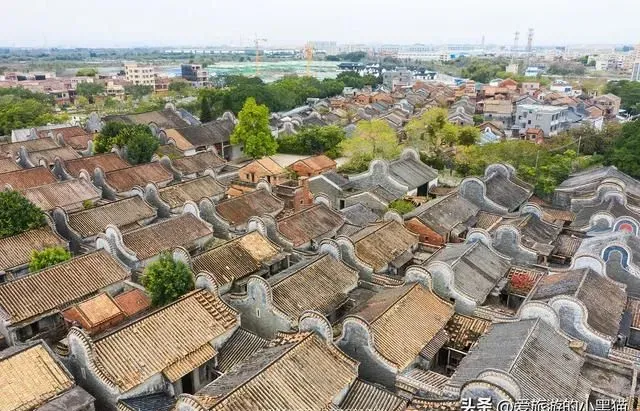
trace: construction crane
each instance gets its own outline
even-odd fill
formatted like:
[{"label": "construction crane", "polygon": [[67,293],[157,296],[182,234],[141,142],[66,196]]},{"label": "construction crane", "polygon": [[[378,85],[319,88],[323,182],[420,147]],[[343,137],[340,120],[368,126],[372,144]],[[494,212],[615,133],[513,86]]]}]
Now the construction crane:
[{"label": "construction crane", "polygon": [[306,76],[310,78],[311,74],[310,68],[313,57],[313,53],[314,51],[312,42],[308,42],[305,46],[304,50],[304,54],[306,59]]},{"label": "construction crane", "polygon": [[254,43],[255,45],[255,77],[259,77],[260,71],[260,44],[263,43],[267,42],[267,39],[263,38],[258,38],[256,34]]}]

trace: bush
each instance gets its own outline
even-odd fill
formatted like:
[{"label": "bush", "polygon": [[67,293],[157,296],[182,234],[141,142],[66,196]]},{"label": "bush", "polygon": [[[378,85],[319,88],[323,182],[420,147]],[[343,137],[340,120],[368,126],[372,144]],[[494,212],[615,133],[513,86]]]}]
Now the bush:
[{"label": "bush", "polygon": [[32,272],[38,271],[53,265],[69,260],[72,257],[69,251],[61,247],[50,247],[44,249],[41,251],[32,251],[31,257],[29,265],[29,270]]},{"label": "bush", "polygon": [[411,201],[403,199],[399,199],[390,203],[388,209],[390,210],[394,210],[401,214],[402,215],[406,214],[414,210],[415,206]]},{"label": "bush", "polygon": [[155,152],[159,146],[159,142],[153,135],[148,127],[144,125],[131,125],[115,122],[111,122],[106,124],[98,135],[94,139],[94,148],[96,153],[102,153],[109,152],[114,146],[121,147],[127,146],[127,160],[134,165],[146,163],[150,162]]},{"label": "bush", "polygon": [[150,162],[155,152],[159,146],[159,140],[153,136],[147,127],[145,131],[139,130],[131,134],[127,139],[126,148],[127,146],[127,159],[132,165],[142,164]]},{"label": "bush", "polygon": [[187,265],[180,261],[174,261],[169,253],[163,253],[158,260],[150,264],[144,271],[143,284],[151,295],[153,306],[163,306],[176,300],[194,288],[194,281],[193,276]]},{"label": "bush", "polygon": [[10,190],[0,192],[0,238],[18,234],[45,225],[45,216],[43,211],[37,207],[18,192]]}]

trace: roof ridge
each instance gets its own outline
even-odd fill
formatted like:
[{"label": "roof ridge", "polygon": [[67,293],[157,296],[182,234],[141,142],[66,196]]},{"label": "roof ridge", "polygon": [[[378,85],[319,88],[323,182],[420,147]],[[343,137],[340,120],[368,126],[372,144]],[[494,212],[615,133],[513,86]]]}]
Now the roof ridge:
[{"label": "roof ridge", "polygon": [[[390,220],[385,222],[384,221],[381,223],[373,223],[380,226],[377,227],[377,228],[370,233],[363,237],[357,240],[356,243],[357,243],[370,236],[376,233],[382,229],[383,228],[394,222],[394,220]],[[366,227],[362,228],[365,229]]]},{"label": "roof ridge", "polygon": [[[0,284],[0,288],[23,281],[40,275],[45,272],[47,272],[56,267],[69,264],[80,259],[84,259],[94,255],[101,254],[110,255],[103,249],[99,250],[96,250],[92,252],[74,257],[68,260],[52,265],[40,270],[28,274],[6,282]],[[9,236],[4,238],[10,238]]]},{"label": "roof ridge", "polygon": [[536,318],[535,317],[533,326],[530,329],[522,345],[519,349],[517,354],[513,360],[513,361],[509,367],[508,372],[511,373],[516,363],[520,357],[532,335],[534,330],[538,327],[539,322],[542,321],[540,318]]},{"label": "roof ridge", "polygon": [[[255,373],[249,378],[240,385],[236,385],[234,388],[224,395],[217,397],[212,397],[216,399],[215,400],[214,406],[218,405],[228,398],[234,393],[245,387],[249,382],[253,380],[259,375],[263,373],[282,358],[304,342],[309,340],[314,334],[314,332],[308,332],[307,335],[302,338],[298,341],[289,341],[290,347],[278,355],[273,358],[270,362],[266,364]],[[264,347],[267,348],[275,348],[273,347]],[[265,348],[263,348],[256,352],[258,352]]]},{"label": "roof ridge", "polygon": [[[329,253],[323,253],[325,254],[320,254],[317,258],[310,260],[306,262],[302,266],[279,279],[274,283],[270,285],[272,289],[286,280],[292,277],[296,274],[303,270],[308,268],[324,259],[328,256],[331,258]],[[270,277],[273,278],[275,277]]]}]

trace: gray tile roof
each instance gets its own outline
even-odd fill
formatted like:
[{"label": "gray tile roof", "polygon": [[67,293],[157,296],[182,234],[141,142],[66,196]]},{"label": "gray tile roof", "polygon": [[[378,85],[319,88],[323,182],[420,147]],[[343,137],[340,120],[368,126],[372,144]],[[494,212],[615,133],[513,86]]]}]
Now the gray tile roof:
[{"label": "gray tile roof", "polygon": [[479,211],[478,207],[458,194],[457,192],[452,194],[430,201],[417,208],[411,212],[405,215],[405,219],[416,217],[433,230],[442,235],[448,235],[457,225],[462,224],[469,228],[474,226],[476,221],[476,216]]},{"label": "gray tile roof", "polygon": [[402,184],[409,187],[409,190],[413,190],[438,178],[438,172],[420,161],[410,158],[395,160],[389,163],[389,172],[392,178]]},{"label": "gray tile roof", "polygon": [[124,399],[120,400],[120,403],[130,410],[135,411],[168,411],[172,410],[176,400],[165,393],[158,393],[149,395]]},{"label": "gray tile roof", "polygon": [[478,343],[462,361],[450,381],[449,385],[459,390],[465,382],[475,379],[484,370],[495,369],[509,373],[518,383],[522,391],[522,398],[531,399],[577,399],[584,400],[586,393],[580,392],[585,388],[581,380],[580,371],[585,358],[571,349],[568,340],[560,334],[551,326],[539,319],[529,319],[515,322],[501,323],[494,324]]},{"label": "gray tile roof", "polygon": [[226,373],[237,364],[242,362],[260,349],[266,347],[270,341],[242,328],[238,328],[234,333],[219,351],[218,356],[218,368],[221,372]]},{"label": "gray tile roof", "polygon": [[485,179],[486,195],[492,201],[506,208],[510,211],[514,211],[530,198],[533,193],[532,188],[526,188],[499,173],[496,173]]},{"label": "gray tile roof", "polygon": [[341,410],[365,410],[388,411],[400,411],[405,409],[407,405],[407,401],[382,387],[378,386],[372,384],[358,379],[351,386],[346,396],[338,408]]},{"label": "gray tile roof", "polygon": [[494,252],[483,243],[479,241],[472,243],[449,244],[431,257],[425,264],[434,261],[446,262],[454,272],[454,283],[457,288],[478,302],[482,303],[498,283],[507,274],[511,263]]},{"label": "gray tile roof", "polygon": [[338,211],[345,217],[345,218],[348,223],[356,226],[363,227],[378,220],[379,216],[372,211],[362,203],[358,203]]}]

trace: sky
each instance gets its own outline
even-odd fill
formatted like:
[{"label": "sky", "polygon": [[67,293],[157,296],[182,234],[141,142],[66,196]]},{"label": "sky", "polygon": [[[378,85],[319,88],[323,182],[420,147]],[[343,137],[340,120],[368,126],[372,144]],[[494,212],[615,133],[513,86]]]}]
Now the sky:
[{"label": "sky", "polygon": [[534,45],[621,44],[640,44],[640,0],[539,0],[526,2],[510,0],[295,0],[52,0],[4,1],[0,11],[3,16],[0,26],[0,47],[96,47],[249,45],[256,36],[267,39],[266,47],[299,46],[308,41],[336,41],[340,43],[393,44],[479,44],[484,34],[486,44],[512,45],[514,31],[520,31],[520,44],[525,45],[528,27],[535,28]]}]

